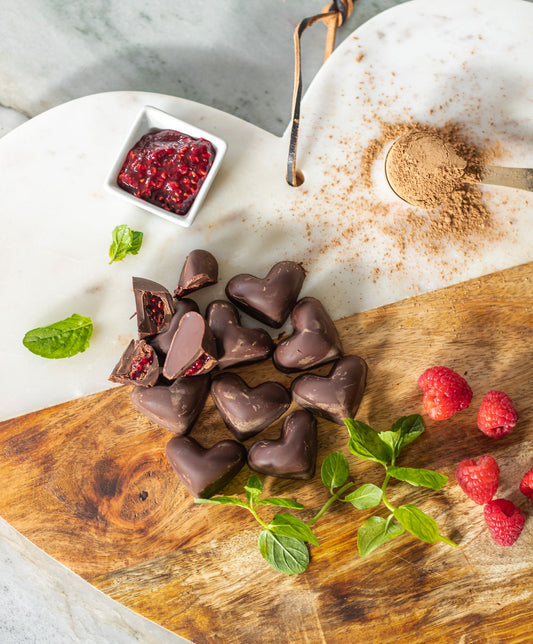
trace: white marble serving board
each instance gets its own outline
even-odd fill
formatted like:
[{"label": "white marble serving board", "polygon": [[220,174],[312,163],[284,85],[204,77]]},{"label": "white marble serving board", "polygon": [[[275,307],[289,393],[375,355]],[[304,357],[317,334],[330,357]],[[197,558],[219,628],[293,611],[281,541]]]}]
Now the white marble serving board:
[{"label": "white marble serving board", "polygon": [[[493,140],[501,144],[500,164],[533,167],[533,5],[520,0],[494,0],[413,0],[382,13],[359,28],[326,62],[304,98],[298,161],[306,183],[295,189],[284,182],[288,134],[281,139],[220,111],[175,97],[139,92],[116,92],[88,96],[55,108],[27,122],[0,140],[0,210],[4,240],[0,280],[3,303],[0,325],[6,368],[1,370],[2,401],[0,418],[8,418],[111,387],[106,378],[135,330],[131,275],[148,277],[174,289],[186,254],[195,247],[213,251],[220,264],[220,284],[197,293],[201,306],[223,294],[225,282],[237,272],[264,275],[275,261],[290,259],[302,262],[309,272],[301,295],[318,296],[335,319],[533,259],[530,194],[502,188],[486,189],[486,199],[503,236],[496,242],[481,242],[475,253],[466,253],[446,240],[430,255],[412,243],[402,250],[405,234],[400,226],[396,238],[384,232],[384,224],[398,224],[406,208],[388,189],[380,161],[374,169],[375,185],[369,191],[360,183],[360,157],[367,143],[380,133],[379,121],[398,122],[412,118],[439,126],[448,121],[460,122],[474,142]],[[105,177],[137,113],[147,103],[226,139],[229,152],[193,227],[187,230],[126,204],[104,191]],[[33,355],[21,345],[25,331],[65,318],[75,312],[93,318],[94,334],[88,351],[66,360],[47,360]],[[124,222],[145,233],[141,253],[109,266],[107,254],[113,227]],[[387,215],[372,212],[386,203]]]}]

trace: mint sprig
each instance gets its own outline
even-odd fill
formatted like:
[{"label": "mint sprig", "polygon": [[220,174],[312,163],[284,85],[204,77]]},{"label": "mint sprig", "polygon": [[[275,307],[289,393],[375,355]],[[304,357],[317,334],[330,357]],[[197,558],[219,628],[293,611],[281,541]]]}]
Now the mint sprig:
[{"label": "mint sprig", "polygon": [[263,483],[257,475],[252,475],[244,487],[246,500],[233,496],[215,496],[209,499],[195,499],[195,503],[208,503],[239,506],[248,510],[263,528],[258,537],[258,546],[260,553],[270,566],[277,571],[286,574],[298,574],[306,570],[309,563],[309,552],[306,543],[318,545],[318,541],[307,523],[287,512],[278,512],[268,523],[259,516],[257,509],[261,506],[268,506],[299,510],[304,509],[303,505],[294,500],[275,497],[260,498],[263,491]]},{"label": "mint sprig", "polygon": [[209,503],[242,507],[248,510],[263,528],[258,537],[258,546],[260,553],[273,569],[284,574],[298,574],[304,572],[309,564],[309,552],[307,544],[318,545],[318,540],[311,529],[336,501],[349,503],[358,510],[367,510],[383,504],[389,513],[387,517],[371,516],[358,528],[357,543],[360,556],[365,557],[377,548],[407,531],[416,537],[428,543],[443,542],[451,546],[457,546],[454,542],[441,535],[435,520],[413,504],[393,505],[387,496],[387,487],[391,477],[413,486],[420,486],[435,490],[441,489],[447,481],[447,477],[437,472],[421,468],[398,467],[395,463],[403,448],[411,443],[424,432],[423,420],[418,414],[399,418],[388,431],[378,432],[362,422],[351,419],[344,419],[349,433],[349,449],[355,456],[381,464],[386,469],[382,487],[367,482],[350,491],[356,484],[349,480],[349,462],[341,452],[332,452],[324,460],[321,467],[321,479],[331,496],[314,516],[306,522],[288,512],[279,512],[267,523],[258,514],[259,506],[270,506],[296,510],[305,509],[302,504],[294,500],[275,497],[262,498],[263,484],[258,475],[252,475],[244,487],[245,499],[235,496],[216,496],[209,499],[195,499],[195,503]]},{"label": "mint sprig", "polygon": [[[412,504],[408,504],[395,507],[387,497],[387,487],[391,478],[416,486],[421,486],[436,490],[441,489],[448,480],[446,476],[429,469],[397,467],[395,462],[403,447],[413,442],[424,430],[423,420],[418,414],[399,418],[392,426],[390,430],[383,432],[377,432],[362,423],[349,418],[344,421],[350,435],[349,450],[358,457],[379,462],[385,469],[385,476],[380,492],[381,500],[390,513],[388,517],[382,521],[375,517],[368,519],[360,528],[358,534],[358,548],[361,556],[365,556],[379,546],[407,530],[416,537],[428,543],[443,542],[455,547],[457,544],[441,535],[434,519]],[[353,493],[340,500],[352,502],[357,499],[357,495]],[[378,494],[374,489],[373,501],[378,499]]]},{"label": "mint sprig", "polygon": [[112,243],[109,250],[110,264],[116,261],[121,261],[128,254],[134,255],[138,253],[141,247],[143,239],[143,233],[139,231],[134,231],[127,225],[120,225],[115,227],[112,233]]},{"label": "mint sprig", "polygon": [[27,332],[23,339],[23,345],[33,353],[42,357],[50,359],[59,359],[73,356],[84,351],[88,348],[93,330],[93,324],[91,319],[74,313],[68,318],[43,327],[38,327]]}]

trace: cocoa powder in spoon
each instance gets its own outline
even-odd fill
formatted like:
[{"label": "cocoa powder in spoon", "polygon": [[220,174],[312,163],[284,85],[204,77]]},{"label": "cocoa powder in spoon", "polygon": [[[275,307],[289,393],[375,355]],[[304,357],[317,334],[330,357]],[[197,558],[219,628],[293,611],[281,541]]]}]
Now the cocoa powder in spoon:
[{"label": "cocoa powder in spoon", "polygon": [[[466,243],[468,239],[480,233],[486,235],[494,230],[491,214],[483,199],[482,191],[474,184],[458,181],[457,173],[445,167],[435,173],[423,176],[416,182],[408,168],[396,178],[403,182],[407,192],[411,192],[414,198],[422,196],[420,205],[429,210],[425,214],[411,208],[405,216],[415,237],[422,237],[429,241],[437,241],[447,237]],[[383,123],[380,137],[371,141],[363,153],[361,178],[368,189],[372,187],[371,172],[376,160],[386,147],[405,134],[419,132],[434,135],[453,148],[459,157],[464,160],[464,175],[472,179],[479,175],[481,166],[489,162],[495,155],[494,151],[481,150],[467,140],[457,124],[448,124],[441,127],[432,127],[415,122],[393,124]],[[453,190],[449,190],[450,178],[454,180]]]}]

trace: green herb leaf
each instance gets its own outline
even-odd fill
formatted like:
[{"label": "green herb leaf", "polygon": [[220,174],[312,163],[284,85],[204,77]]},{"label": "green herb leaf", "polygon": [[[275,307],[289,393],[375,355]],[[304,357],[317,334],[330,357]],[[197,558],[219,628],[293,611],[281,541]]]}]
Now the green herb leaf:
[{"label": "green herb leaf", "polygon": [[261,493],[263,489],[263,484],[261,480],[257,475],[252,475],[248,480],[244,488],[246,493],[247,501],[252,506]]},{"label": "green herb leaf", "polygon": [[309,553],[307,547],[302,541],[292,538],[273,533],[269,530],[264,530],[259,534],[258,541],[259,552],[272,568],[281,573],[289,575],[302,573],[307,569],[309,562]]},{"label": "green herb leaf", "polygon": [[385,466],[392,458],[393,453],[391,447],[385,442],[381,440],[379,433],[375,431],[370,427],[362,422],[348,418],[343,421],[348,429],[350,435],[349,448],[352,453],[361,458],[378,462]]},{"label": "green herb leaf", "polygon": [[283,507],[293,509],[304,509],[304,505],[298,502],[294,501],[290,499],[274,497],[271,497],[263,499],[259,499],[255,505],[266,505],[278,507]]},{"label": "green herb leaf", "polygon": [[365,557],[378,547],[400,535],[404,532],[404,528],[400,525],[388,519],[377,516],[372,516],[363,523],[358,532],[357,541],[358,549],[361,557]]},{"label": "green herb leaf", "polygon": [[324,484],[327,487],[331,490],[344,484],[348,478],[349,474],[349,465],[345,456],[339,452],[331,452],[323,462],[321,468],[321,477]]},{"label": "green herb leaf", "polygon": [[309,527],[300,519],[288,513],[278,513],[273,518],[269,526],[270,529],[274,534],[292,538],[310,543],[317,546],[319,542]]},{"label": "green herb leaf", "polygon": [[439,532],[438,527],[434,519],[422,511],[418,507],[408,504],[399,507],[394,510],[394,516],[401,525],[412,534],[423,541],[430,543],[434,543],[439,540]]},{"label": "green herb leaf", "polygon": [[346,496],[343,500],[350,502],[357,509],[362,510],[376,507],[380,502],[382,498],[382,489],[373,484],[364,484],[357,489]]},{"label": "green herb leaf", "polygon": [[36,355],[51,359],[57,359],[71,357],[86,350],[89,346],[90,340],[93,330],[92,319],[75,314],[68,318],[44,327],[35,328],[26,333],[23,339],[24,346]]},{"label": "green herb leaf", "polygon": [[404,447],[414,441],[418,436],[424,432],[424,425],[422,417],[418,414],[400,417],[392,426],[390,430],[379,434],[382,440],[388,444],[391,448],[395,459]]},{"label": "green herb leaf", "polygon": [[236,497],[226,496],[217,496],[210,498],[195,498],[194,501],[196,503],[202,504],[212,503],[210,504],[230,505],[234,505],[247,508],[247,503],[244,501]]},{"label": "green herb leaf", "polygon": [[132,240],[128,252],[130,254],[137,255],[142,245],[143,237],[143,233],[139,231],[132,231]]},{"label": "green herb leaf", "polygon": [[128,253],[134,255],[138,253],[141,247],[143,239],[143,233],[139,231],[132,231],[128,225],[120,225],[115,227],[112,233],[112,243],[109,250],[110,264],[116,261],[121,261]]},{"label": "green herb leaf", "polygon": [[387,470],[388,474],[397,479],[408,483],[415,486],[423,486],[435,490],[439,490],[445,485],[448,480],[447,476],[431,470],[418,468],[409,468],[390,466]]}]

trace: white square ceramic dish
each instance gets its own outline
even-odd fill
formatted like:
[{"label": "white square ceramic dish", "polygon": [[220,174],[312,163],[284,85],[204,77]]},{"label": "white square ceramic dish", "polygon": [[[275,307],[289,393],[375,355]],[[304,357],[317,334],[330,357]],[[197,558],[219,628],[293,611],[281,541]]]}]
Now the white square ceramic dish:
[{"label": "white square ceramic dish", "polygon": [[[106,189],[115,195],[133,205],[144,209],[151,213],[184,227],[188,227],[192,224],[215,177],[221,164],[227,148],[226,142],[213,134],[204,131],[165,112],[151,106],[145,106],[140,112],[123,144],[107,177],[105,185]],[[150,203],[129,193],[118,185],[117,178],[128,153],[133,146],[146,134],[153,131],[172,129],[196,138],[205,138],[213,145],[216,153],[212,165],[189,210],[183,215],[178,215],[156,205]]]}]

